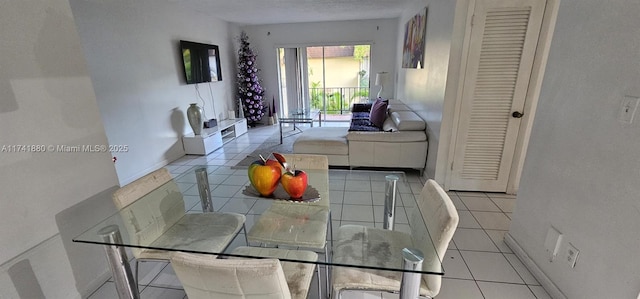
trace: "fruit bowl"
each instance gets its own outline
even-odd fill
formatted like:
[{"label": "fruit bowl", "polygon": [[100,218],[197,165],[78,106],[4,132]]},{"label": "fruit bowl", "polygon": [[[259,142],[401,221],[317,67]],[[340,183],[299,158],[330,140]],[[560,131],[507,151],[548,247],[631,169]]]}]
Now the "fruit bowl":
[{"label": "fruit bowl", "polygon": [[272,195],[267,197],[263,196],[250,184],[245,187],[243,194],[251,197],[268,198],[276,200],[282,200],[294,202],[315,202],[321,199],[318,190],[310,185],[308,185],[306,189],[301,198],[294,199],[284,190],[283,186],[279,184],[274,191]]}]

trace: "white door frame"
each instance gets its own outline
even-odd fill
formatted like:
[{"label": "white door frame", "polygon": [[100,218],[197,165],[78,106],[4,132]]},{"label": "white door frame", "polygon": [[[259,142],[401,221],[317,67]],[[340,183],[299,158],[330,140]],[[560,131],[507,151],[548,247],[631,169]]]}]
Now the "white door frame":
[{"label": "white door frame", "polygon": [[[444,103],[440,145],[437,152],[436,180],[443,184],[445,189],[449,190],[452,177],[452,169],[462,98],[462,91],[464,83],[471,32],[471,24],[476,0],[459,0],[456,9],[456,14],[452,36],[451,54],[449,62],[449,71]],[[513,194],[517,193],[532,126],[540,92],[558,12],[560,0],[547,0],[536,50],[534,57],[533,68],[525,101],[524,114],[518,133],[513,161],[511,167],[506,193]],[[462,38],[462,43],[455,43],[456,38]]]}]

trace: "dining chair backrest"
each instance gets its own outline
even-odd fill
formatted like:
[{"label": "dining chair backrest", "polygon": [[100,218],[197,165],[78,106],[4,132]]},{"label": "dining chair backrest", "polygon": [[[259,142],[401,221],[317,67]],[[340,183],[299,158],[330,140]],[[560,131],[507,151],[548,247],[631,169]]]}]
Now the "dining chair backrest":
[{"label": "dining chair backrest", "polygon": [[169,172],[166,168],[161,168],[138,179],[118,189],[113,195],[113,200],[118,210],[120,210],[146,195],[171,180],[173,180]]},{"label": "dining chair backrest", "polygon": [[327,156],[323,155],[298,154],[282,154],[286,159],[288,164],[296,169],[301,170],[309,169],[318,170],[328,169],[328,160]]},{"label": "dining chair backrest", "polygon": [[306,170],[310,171],[317,170],[328,170],[323,176],[315,175],[309,179],[308,184],[319,190],[321,200],[309,204],[311,205],[326,206],[327,208],[330,204],[329,195],[329,184],[328,171],[329,167],[328,162],[328,157],[324,155],[302,154],[283,154],[289,166],[294,167],[298,170]]},{"label": "dining chair backrest", "polygon": [[[159,237],[177,222],[185,215],[184,201],[178,185],[173,181],[171,176],[166,168],[162,168],[147,175],[119,189],[113,195],[113,199],[114,203],[119,210],[129,234],[130,241],[134,244],[142,246],[149,245]],[[132,254],[138,259],[141,249],[137,248],[132,248]]]},{"label": "dining chair backrest", "polygon": [[262,298],[269,299],[292,298],[280,261],[276,259],[218,259],[214,256],[179,252],[172,254],[171,264],[189,299],[243,299]]},{"label": "dining chair backrest", "polygon": [[[424,186],[417,201],[418,209],[426,228],[427,232],[424,231],[424,227],[419,225],[412,225],[412,235],[419,248],[420,244],[424,244],[424,252],[430,252],[431,247],[430,243],[432,242],[437,254],[438,261],[433,261],[433,264],[440,265],[459,222],[459,216],[453,203],[447,194],[436,181],[429,179]],[[438,275],[423,275],[427,288],[437,294],[440,289],[442,276]],[[418,231],[422,227],[423,231]],[[430,240],[425,239],[430,237]],[[425,260],[425,263],[429,262]]]}]

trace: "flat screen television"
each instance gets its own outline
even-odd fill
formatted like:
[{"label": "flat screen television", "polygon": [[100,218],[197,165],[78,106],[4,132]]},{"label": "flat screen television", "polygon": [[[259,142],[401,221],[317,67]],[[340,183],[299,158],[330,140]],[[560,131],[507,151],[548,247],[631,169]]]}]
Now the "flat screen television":
[{"label": "flat screen television", "polygon": [[220,64],[220,57],[218,45],[213,45],[180,40],[180,51],[182,55],[183,67],[185,78],[187,84],[193,84],[205,82],[213,82],[222,80],[222,74]]}]

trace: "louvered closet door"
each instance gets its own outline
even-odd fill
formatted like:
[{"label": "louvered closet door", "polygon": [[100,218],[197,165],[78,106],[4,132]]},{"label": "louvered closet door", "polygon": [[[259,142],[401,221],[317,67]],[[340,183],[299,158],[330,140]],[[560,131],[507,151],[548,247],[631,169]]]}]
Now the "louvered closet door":
[{"label": "louvered closet door", "polygon": [[455,153],[450,184],[450,189],[457,190],[491,191],[504,192],[507,185],[521,119],[512,116],[513,112],[523,112],[524,105],[545,5],[545,1],[529,0],[518,1],[477,0],[475,4],[468,59],[463,91],[459,125],[456,137]]}]

